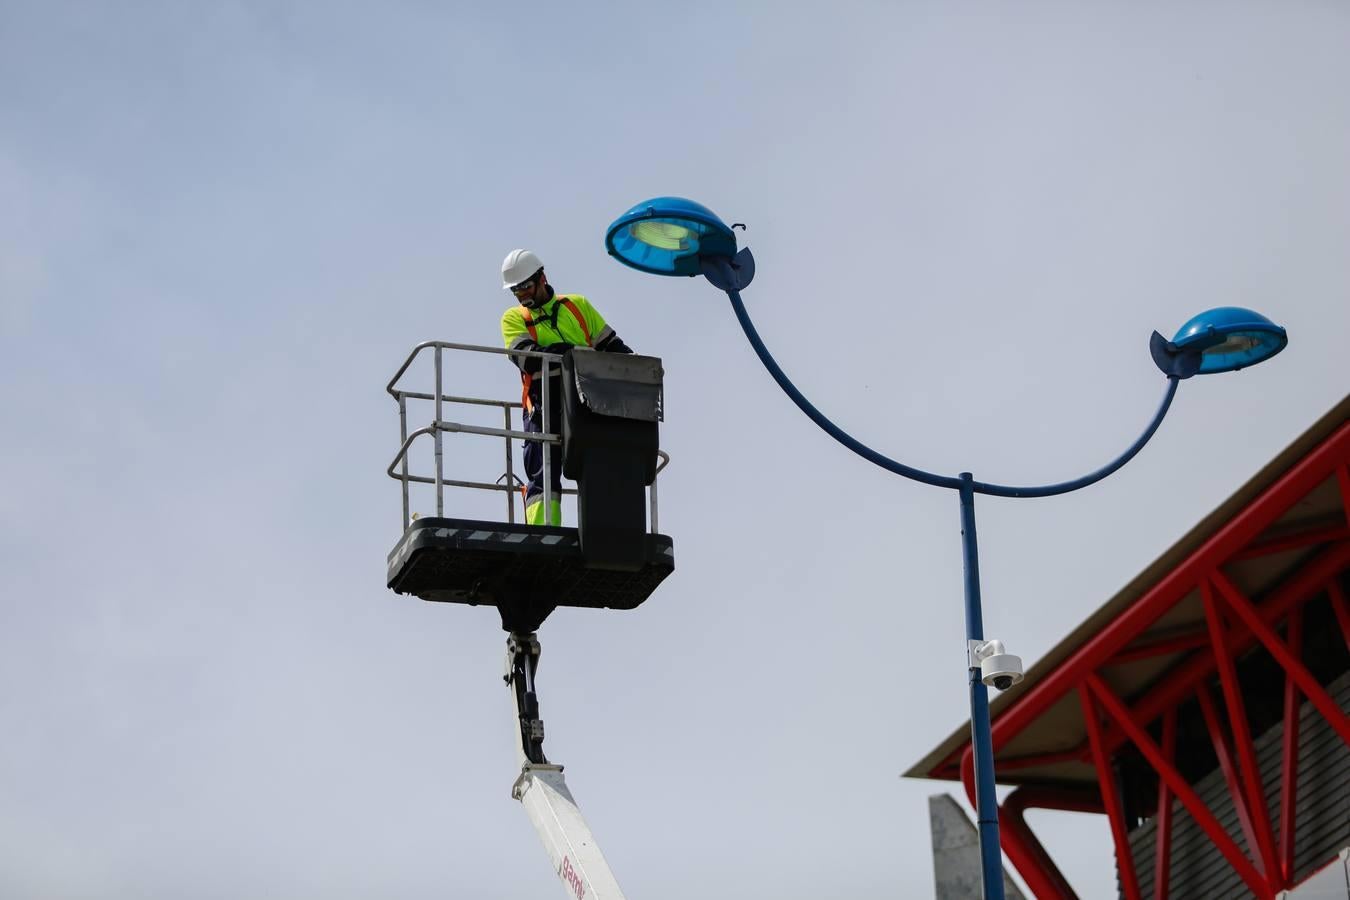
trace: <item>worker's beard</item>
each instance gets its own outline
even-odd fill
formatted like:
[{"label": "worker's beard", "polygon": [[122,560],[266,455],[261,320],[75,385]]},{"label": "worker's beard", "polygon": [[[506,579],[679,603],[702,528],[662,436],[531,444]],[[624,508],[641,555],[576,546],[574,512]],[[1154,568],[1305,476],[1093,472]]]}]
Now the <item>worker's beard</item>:
[{"label": "worker's beard", "polygon": [[546,304],[553,296],[553,291],[551,286],[545,285],[542,290],[535,289],[527,303],[525,300],[520,301],[520,305],[531,310],[538,308]]}]

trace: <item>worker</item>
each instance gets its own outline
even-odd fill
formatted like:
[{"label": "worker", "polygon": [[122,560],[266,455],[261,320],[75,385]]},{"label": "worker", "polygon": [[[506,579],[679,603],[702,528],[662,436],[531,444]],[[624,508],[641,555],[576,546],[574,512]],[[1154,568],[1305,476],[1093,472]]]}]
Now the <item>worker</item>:
[{"label": "worker", "polygon": [[[560,356],[575,346],[588,346],[603,352],[633,353],[583,295],[557,293],[549,283],[541,259],[529,249],[513,249],[502,263],[502,287],[513,294],[519,305],[507,309],[500,322],[505,348],[512,351],[543,351]],[[526,523],[533,525],[561,525],[561,450],[559,444],[550,444],[551,507],[545,516],[543,497],[543,443],[526,440],[523,453],[528,483],[525,491]],[[510,356],[521,372],[524,431],[532,433],[544,432],[540,370],[543,358]],[[561,433],[561,384],[556,364],[549,387],[549,424],[554,433]]]}]

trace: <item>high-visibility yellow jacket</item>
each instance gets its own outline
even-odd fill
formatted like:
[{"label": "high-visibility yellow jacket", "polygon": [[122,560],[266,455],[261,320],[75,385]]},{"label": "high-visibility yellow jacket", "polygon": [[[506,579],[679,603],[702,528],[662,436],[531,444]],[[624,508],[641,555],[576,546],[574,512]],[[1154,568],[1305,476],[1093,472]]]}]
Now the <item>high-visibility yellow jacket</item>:
[{"label": "high-visibility yellow jacket", "polygon": [[[501,327],[504,346],[509,350],[541,351],[557,345],[588,346],[600,351],[631,353],[631,349],[622,341],[590,302],[583,295],[554,293],[547,302],[532,310],[521,306],[510,307],[502,316]],[[514,356],[510,358],[521,369],[523,385],[522,401],[527,411],[531,411],[540,391],[532,378],[541,368],[539,359]]]}]

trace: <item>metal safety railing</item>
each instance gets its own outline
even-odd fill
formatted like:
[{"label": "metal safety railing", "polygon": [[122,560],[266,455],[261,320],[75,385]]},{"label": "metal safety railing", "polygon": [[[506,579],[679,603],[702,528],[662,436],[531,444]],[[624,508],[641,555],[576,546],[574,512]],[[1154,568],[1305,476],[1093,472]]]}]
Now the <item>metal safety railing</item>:
[{"label": "metal safety railing", "polygon": [[[411,524],[409,484],[416,483],[434,485],[437,518],[444,515],[444,491],[446,487],[502,492],[506,494],[507,523],[516,523],[514,497],[523,483],[516,477],[510,440],[532,441],[547,445],[561,445],[562,437],[550,420],[550,394],[552,378],[560,369],[558,355],[535,351],[509,351],[503,348],[427,340],[415,346],[388,384],[385,390],[398,402],[400,423],[400,449],[386,471],[389,476],[401,482],[403,529]],[[521,358],[539,358],[542,362],[542,371],[547,377],[541,377],[542,432],[529,432],[511,429],[511,410],[523,408],[519,401],[502,400],[446,395],[443,386],[443,356],[446,351],[485,353]],[[505,450],[505,472],[492,482],[445,478],[443,436],[447,433],[482,435],[503,438]],[[443,416],[445,404],[494,407],[502,409],[504,427],[498,428],[448,421]],[[398,383],[420,354],[429,349],[434,351],[434,388],[432,392],[409,391],[397,387]],[[407,454],[417,439],[430,434],[434,441],[434,474],[430,476],[410,474]],[[408,429],[408,400],[431,401],[434,405],[433,422],[410,433]],[[543,452],[543,509],[550,510],[553,498],[551,453]],[[650,531],[658,532],[658,479],[654,479],[649,489]],[[658,449],[657,475],[669,464],[670,456]],[[573,496],[577,490],[564,487],[560,493]]]}]

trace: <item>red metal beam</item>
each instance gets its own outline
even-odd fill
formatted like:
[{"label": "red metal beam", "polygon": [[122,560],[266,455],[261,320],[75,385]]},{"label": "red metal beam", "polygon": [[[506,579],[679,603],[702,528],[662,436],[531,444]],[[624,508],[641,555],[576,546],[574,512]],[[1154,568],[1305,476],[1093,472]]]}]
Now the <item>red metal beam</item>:
[{"label": "red metal beam", "polygon": [[1022,877],[1033,896],[1041,900],[1079,900],[1066,881],[1062,886],[1054,879],[1063,877],[1042,845],[1023,820],[1006,816],[1000,811],[1000,845],[1004,853]]},{"label": "red metal beam", "polygon": [[[1281,880],[1284,885],[1292,885],[1294,872],[1296,839],[1297,763],[1299,749],[1300,695],[1297,686],[1291,677],[1286,673],[1284,696],[1283,727],[1283,753],[1281,774],[1280,841],[1279,851]],[[1288,639],[1291,650],[1301,656],[1303,640],[1303,609],[1295,609],[1290,615],[1288,622]]]},{"label": "red metal beam", "polygon": [[1338,525],[1314,529],[1256,543],[1231,557],[1235,561],[1246,560],[1304,547],[1350,539],[1350,526]]},{"label": "red metal beam", "polygon": [[[1260,610],[1262,617],[1272,620],[1327,587],[1327,581],[1350,562],[1350,542],[1327,549],[1287,581],[1275,589]],[[1199,651],[1170,674],[1166,680],[1135,703],[1135,715],[1138,721],[1151,721],[1179,702],[1202,681],[1210,676],[1215,668],[1211,651]],[[957,765],[957,777],[964,782],[970,802],[974,806],[973,760],[971,745],[967,743]],[[1233,627],[1227,636],[1230,652],[1238,652],[1254,640],[1243,627]],[[1128,738],[1125,732],[1107,722],[1104,731],[1104,743],[1110,753]]]},{"label": "red metal beam", "polygon": [[[1228,739],[1224,732],[1208,688],[1203,686],[1196,692],[1202,713],[1220,769],[1223,775],[1241,828],[1249,849],[1255,851],[1259,846],[1257,835],[1253,824],[1248,798],[1244,794]],[[1274,869],[1263,869],[1263,875],[1272,882]]]},{"label": "red metal beam", "polygon": [[1115,665],[1153,657],[1160,655],[1196,649],[1205,646],[1209,643],[1208,631],[1195,631],[1126,648],[1115,654],[1105,665]]},{"label": "red metal beam", "polygon": [[1338,733],[1346,744],[1350,746],[1350,717],[1343,713],[1335,701],[1263,620],[1260,614],[1223,573],[1216,571],[1213,575],[1213,582],[1219,593],[1233,611],[1251,630],[1276,660],[1295,681],[1302,692]]},{"label": "red metal beam", "polygon": [[1098,791],[1087,788],[1053,787],[1047,786],[1021,786],[1012,791],[1005,799],[1002,807],[1005,811],[1021,816],[1025,810],[1034,808],[1085,813],[1104,814],[1105,809]]},{"label": "red metal beam", "polygon": [[[1239,803],[1244,794],[1231,779],[1229,785],[1245,829],[1249,845],[1259,856],[1263,872],[1270,881],[1275,882],[1279,871],[1276,858],[1274,837],[1266,805],[1264,789],[1252,739],[1243,696],[1237,677],[1235,661],[1227,651],[1226,628],[1210,583],[1206,582],[1200,587],[1228,714],[1230,727],[1245,795],[1245,813]],[[1210,702],[1208,689],[1202,686],[1198,692],[1203,707]],[[1222,742],[1222,731],[1212,730],[1212,734]]]},{"label": "red metal beam", "polygon": [[[1253,541],[1261,531],[1332,473],[1346,468],[1341,460],[1350,458],[1350,422],[1341,426],[1138,599],[1135,603],[1008,707],[996,713],[991,729],[995,752],[1075,686],[1085,674],[1104,664],[1200,583],[1205,574]],[[1282,612],[1306,599],[1308,594],[1350,564],[1350,540],[1329,546],[1290,578],[1264,605],[1272,621]],[[1176,701],[1169,694],[1173,688],[1182,697],[1213,670],[1212,656],[1198,653],[1145,699],[1151,705],[1151,720]],[[971,752],[968,742],[932,773],[964,771],[967,764],[960,756]],[[1119,745],[1123,737],[1108,730],[1105,736],[1108,749]],[[1350,475],[1340,476],[1344,497],[1350,497]],[[1234,629],[1233,641],[1246,640],[1243,631]]]},{"label": "red metal beam", "polygon": [[1003,847],[1037,900],[1077,900],[1076,894],[1024,819],[1024,811],[1030,807],[1101,814],[1104,810],[1099,797],[1094,792],[1077,789],[1042,787],[1019,787],[1007,796],[999,809]]},{"label": "red metal beam", "polygon": [[[1274,589],[1259,609],[1264,622],[1275,622],[1290,610],[1306,602],[1326,588],[1326,583],[1350,564],[1350,542],[1345,542],[1328,548]],[[1139,721],[1151,721],[1192,693],[1199,684],[1214,673],[1216,664],[1212,650],[1201,650],[1182,662],[1154,687],[1131,702]],[[1256,641],[1248,629],[1240,626],[1231,629],[1227,636],[1229,652],[1238,656]],[[1108,749],[1113,749],[1124,741],[1124,735],[1117,729],[1108,728],[1104,735]]]},{"label": "red metal beam", "polygon": [[1328,583],[1327,588],[1333,610],[1347,644],[1347,648],[1350,649],[1350,603],[1347,603],[1347,599],[1338,582],[1334,579]]},{"label": "red metal beam", "polygon": [[[1029,827],[1019,815],[1005,817],[1005,809],[1000,806],[1000,847],[1026,882],[1028,887],[1039,900],[1077,900],[1076,896]],[[961,769],[960,776],[973,809],[976,805],[973,767]]]},{"label": "red metal beam", "polygon": [[[1269,524],[1313,489],[1350,456],[1350,423],[1344,424],[1310,452],[1144,594],[1135,603],[997,716],[992,726],[993,745],[996,751],[1099,667],[1126,646],[1198,584],[1208,572],[1254,541]],[[1332,572],[1337,571],[1350,555],[1350,542],[1337,545],[1345,556]],[[1341,482],[1346,495],[1350,498],[1350,475]]]},{"label": "red metal beam", "polygon": [[[1324,590],[1345,567],[1350,566],[1350,541],[1328,547],[1273,590],[1259,609],[1263,621],[1273,622]],[[1174,668],[1160,683],[1133,701],[1134,713],[1138,721],[1151,722],[1193,693],[1198,685],[1214,673],[1215,663],[1212,650],[1200,650]],[[934,775],[950,771],[952,776],[965,782],[973,806],[973,757],[971,744],[967,741],[956,758],[934,770]],[[1043,682],[1007,710],[997,714],[993,724],[995,750],[1017,732],[1000,732],[1019,710],[1021,701],[1036,694]],[[1229,653],[1241,653],[1256,640],[1239,622],[1227,635]],[[1104,743],[1109,753],[1127,740],[1125,733],[1107,721],[1103,733]],[[1002,761],[996,757],[996,770]]]},{"label": "red metal beam", "polygon": [[1095,674],[1088,674],[1081,692],[1093,694],[1109,717],[1115,720],[1191,815],[1196,824],[1202,829],[1250,889],[1260,898],[1272,898],[1274,891],[1227,833],[1181,774],[1165,759],[1161,750],[1152,740],[1143,727],[1133,720],[1123,701]]},{"label": "red metal beam", "polygon": [[1347,520],[1347,524],[1350,524],[1350,463],[1343,462],[1336,470],[1336,475],[1341,495],[1343,509],[1345,510]]},{"label": "red metal beam", "polygon": [[1003,772],[1065,762],[1087,761],[1089,751],[1081,746],[1066,751],[1002,758],[997,761],[997,770]]},{"label": "red metal beam", "polygon": [[[1165,780],[1159,777],[1159,789],[1155,822],[1155,855],[1154,900],[1168,900],[1170,885],[1170,871],[1172,843],[1172,793]],[[1171,765],[1175,757],[1177,711],[1175,706],[1164,715],[1162,734],[1162,754],[1165,761]]]},{"label": "red metal beam", "polygon": [[1080,686],[1079,693],[1102,798],[1109,819],[1116,850],[1117,865],[1125,900],[1142,900],[1122,806],[1110,761],[1103,744],[1098,713],[1090,690],[1085,686]]}]

